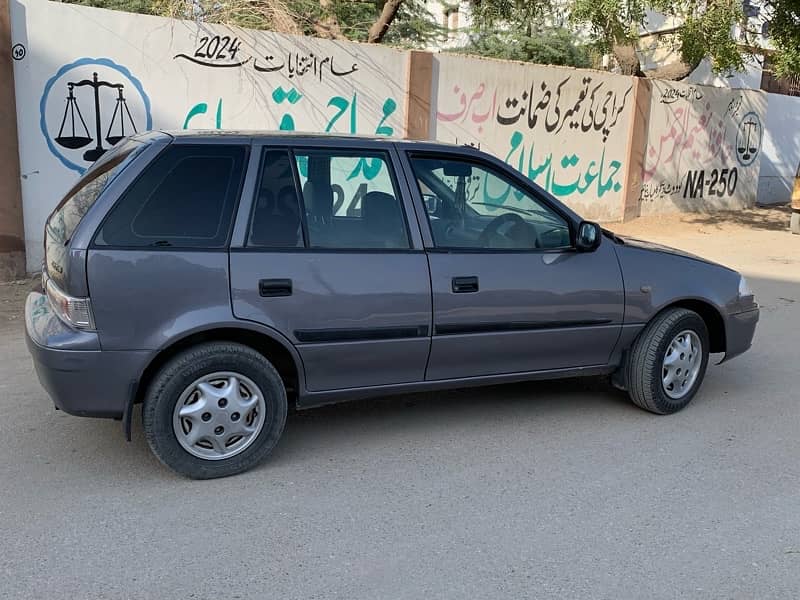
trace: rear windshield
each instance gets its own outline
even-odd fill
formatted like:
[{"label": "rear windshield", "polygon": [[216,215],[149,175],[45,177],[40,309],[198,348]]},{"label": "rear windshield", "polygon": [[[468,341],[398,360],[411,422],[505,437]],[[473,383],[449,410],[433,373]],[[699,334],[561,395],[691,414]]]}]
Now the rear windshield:
[{"label": "rear windshield", "polygon": [[77,226],[108,184],[130,159],[146,145],[136,140],[128,140],[115,147],[97,160],[65,196],[48,219],[46,230],[48,241],[64,246],[69,242]]}]

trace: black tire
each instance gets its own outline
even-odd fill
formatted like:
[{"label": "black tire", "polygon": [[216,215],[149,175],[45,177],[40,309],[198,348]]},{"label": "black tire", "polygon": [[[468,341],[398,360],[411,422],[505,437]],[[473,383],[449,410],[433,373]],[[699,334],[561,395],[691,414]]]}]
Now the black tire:
[{"label": "black tire", "polygon": [[[703,319],[696,313],[688,309],[675,308],[668,309],[654,317],[637,338],[628,353],[625,368],[625,386],[632,401],[639,407],[651,412],[662,415],[675,413],[689,404],[701,386],[707,366],[709,354],[709,336],[707,327]],[[662,380],[662,365],[669,345],[676,336],[686,330],[693,331],[699,338],[702,348],[701,362],[698,374],[693,384],[680,398],[672,398],[666,393]]]},{"label": "black tire", "polygon": [[[228,476],[246,471],[260,462],[272,451],[281,435],[286,421],[287,403],[285,388],[277,371],[263,355],[244,345],[226,342],[212,342],[198,345],[178,354],[166,363],[156,376],[147,390],[142,413],[144,431],[150,448],[162,463],[179,473],[193,479],[209,479]],[[186,451],[177,440],[173,427],[173,414],[176,403],[185,389],[200,377],[219,371],[228,371],[238,373],[250,379],[261,389],[266,408],[265,420],[259,435],[241,453],[219,460],[207,460],[193,455]]]}]

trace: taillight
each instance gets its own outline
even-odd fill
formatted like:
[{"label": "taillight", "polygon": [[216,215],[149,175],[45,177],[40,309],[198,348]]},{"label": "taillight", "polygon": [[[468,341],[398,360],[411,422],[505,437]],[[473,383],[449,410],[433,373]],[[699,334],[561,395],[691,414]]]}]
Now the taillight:
[{"label": "taillight", "polygon": [[66,294],[43,272],[43,283],[45,291],[52,307],[56,314],[65,324],[76,329],[82,330],[93,331],[95,326],[89,298],[78,298],[72,297]]}]

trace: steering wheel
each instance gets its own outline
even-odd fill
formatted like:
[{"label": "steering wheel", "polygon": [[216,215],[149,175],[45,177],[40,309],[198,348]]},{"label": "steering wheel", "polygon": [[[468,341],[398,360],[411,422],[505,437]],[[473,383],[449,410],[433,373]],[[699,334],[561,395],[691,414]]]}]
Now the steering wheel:
[{"label": "steering wheel", "polygon": [[520,247],[518,244],[519,237],[513,234],[519,230],[526,238],[524,247],[539,247],[538,239],[536,235],[531,236],[531,228],[525,220],[518,214],[509,212],[498,216],[491,221],[485,228],[478,238],[478,242],[481,247],[489,247],[512,248]]}]

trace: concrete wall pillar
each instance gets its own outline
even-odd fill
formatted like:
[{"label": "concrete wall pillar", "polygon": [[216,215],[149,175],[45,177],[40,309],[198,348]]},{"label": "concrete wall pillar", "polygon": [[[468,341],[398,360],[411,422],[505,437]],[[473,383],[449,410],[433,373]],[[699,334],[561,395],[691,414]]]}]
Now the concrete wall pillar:
[{"label": "concrete wall pillar", "polygon": [[3,125],[4,133],[0,138],[0,281],[7,281],[25,277],[25,245],[21,188],[15,93],[12,51],[12,43],[9,4],[8,0],[0,0],[0,70],[0,121]]},{"label": "concrete wall pillar", "polygon": [[430,139],[431,106],[433,69],[433,53],[413,50],[408,52],[408,70],[406,92],[406,117],[404,137],[408,139]]},{"label": "concrete wall pillar", "polygon": [[647,146],[652,88],[652,84],[650,80],[638,77],[633,79],[633,112],[632,121],[629,129],[626,156],[626,170],[623,199],[622,221],[627,221],[640,215],[640,201],[642,182],[642,175],[646,158],[645,154]]}]

